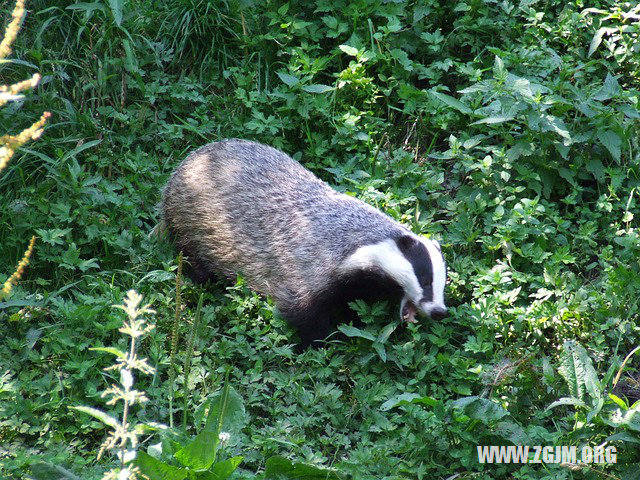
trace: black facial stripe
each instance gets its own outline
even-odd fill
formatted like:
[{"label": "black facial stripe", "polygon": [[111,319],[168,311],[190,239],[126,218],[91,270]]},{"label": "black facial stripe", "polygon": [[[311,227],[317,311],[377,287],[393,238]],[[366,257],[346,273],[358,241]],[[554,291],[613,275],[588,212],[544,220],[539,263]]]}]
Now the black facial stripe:
[{"label": "black facial stripe", "polygon": [[396,243],[403,254],[411,264],[414,272],[423,290],[423,301],[433,301],[433,296],[432,286],[433,278],[433,270],[431,258],[425,245],[421,242],[410,236],[406,235],[396,239]]}]

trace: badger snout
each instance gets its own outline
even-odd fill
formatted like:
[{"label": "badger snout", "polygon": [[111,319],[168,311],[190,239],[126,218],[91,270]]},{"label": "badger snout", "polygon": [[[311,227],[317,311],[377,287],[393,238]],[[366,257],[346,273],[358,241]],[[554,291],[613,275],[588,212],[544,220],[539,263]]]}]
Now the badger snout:
[{"label": "badger snout", "polygon": [[417,304],[404,297],[401,303],[400,315],[403,321],[410,323],[417,323],[415,316],[417,314],[428,317],[435,320],[439,320],[447,316],[447,309],[445,305],[431,302],[425,302]]},{"label": "badger snout", "polygon": [[428,314],[432,319],[436,320],[440,320],[447,316],[447,309],[446,307],[436,306],[429,311]]}]

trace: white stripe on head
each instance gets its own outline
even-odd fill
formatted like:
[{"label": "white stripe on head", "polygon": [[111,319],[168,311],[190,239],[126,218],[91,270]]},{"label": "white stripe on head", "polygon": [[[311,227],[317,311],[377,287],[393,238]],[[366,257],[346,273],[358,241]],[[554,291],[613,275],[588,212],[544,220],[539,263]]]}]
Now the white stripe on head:
[{"label": "white stripe on head", "polygon": [[404,289],[405,295],[415,302],[419,302],[419,300],[422,296],[422,289],[411,264],[402,253],[393,239],[388,239],[379,243],[364,246],[359,248],[343,262],[341,269],[345,272],[349,272],[357,270],[365,270],[375,268],[380,268]]},{"label": "white stripe on head", "polygon": [[425,310],[430,310],[434,308],[446,308],[444,300],[444,292],[446,281],[446,267],[443,256],[440,250],[440,246],[437,241],[419,237],[421,242],[425,245],[429,254],[431,260],[433,276],[432,279],[432,288],[433,296],[432,301],[422,305],[426,306]]}]

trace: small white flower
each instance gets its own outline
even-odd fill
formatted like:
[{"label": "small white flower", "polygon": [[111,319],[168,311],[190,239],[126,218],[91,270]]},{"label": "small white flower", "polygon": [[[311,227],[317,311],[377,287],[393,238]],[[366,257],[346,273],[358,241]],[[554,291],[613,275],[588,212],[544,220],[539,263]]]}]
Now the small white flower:
[{"label": "small white flower", "polygon": [[121,470],[118,475],[118,480],[128,480],[130,475],[130,472],[128,468],[125,468]]},{"label": "small white flower", "polygon": [[129,389],[132,387],[133,383],[133,377],[129,369],[122,369],[121,372],[121,384],[126,388],[124,389]]},{"label": "small white flower", "polygon": [[221,445],[222,445],[226,444],[229,440],[231,435],[227,432],[220,432],[219,437],[219,441]]}]

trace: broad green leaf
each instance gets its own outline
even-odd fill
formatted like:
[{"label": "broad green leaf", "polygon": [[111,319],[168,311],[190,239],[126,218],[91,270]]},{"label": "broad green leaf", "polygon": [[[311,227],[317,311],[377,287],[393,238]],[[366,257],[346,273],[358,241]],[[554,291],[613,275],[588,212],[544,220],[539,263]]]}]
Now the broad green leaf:
[{"label": "broad green leaf", "polygon": [[610,399],[623,410],[629,410],[629,405],[626,404],[624,400],[610,392],[609,397]]},{"label": "broad green leaf", "polygon": [[340,325],[337,329],[349,337],[358,337],[366,339],[372,341],[372,342],[376,340],[375,336],[368,332],[352,326],[348,325]]},{"label": "broad green leaf", "polygon": [[510,442],[516,445],[525,445],[531,443],[531,438],[519,424],[509,421],[499,421],[493,428],[493,433]]},{"label": "broad green leaf", "polygon": [[640,117],[640,110],[637,108],[631,105],[627,104],[622,104],[624,105],[619,105],[619,110],[624,113],[627,117],[635,119],[639,119]]},{"label": "broad green leaf", "polygon": [[548,410],[552,409],[558,406],[568,405],[577,406],[587,408],[586,403],[576,398],[572,397],[563,397],[558,400],[551,403],[545,410]]},{"label": "broad green leaf", "polygon": [[507,152],[507,157],[510,161],[514,161],[523,156],[528,156],[532,155],[535,151],[535,145],[531,142],[524,140],[518,140]]},{"label": "broad green leaf", "polygon": [[41,328],[31,328],[27,331],[26,336],[26,340],[28,349],[32,350],[34,347],[36,343],[42,335],[43,331]]},{"label": "broad green leaf", "polygon": [[434,407],[439,403],[436,399],[428,396],[422,396],[418,394],[414,393],[404,393],[391,398],[383,403],[380,408],[382,411],[386,411],[396,407],[409,404],[423,404]]},{"label": "broad green leaf", "polygon": [[540,125],[544,131],[549,131],[554,132],[562,137],[568,141],[571,141],[571,136],[564,122],[561,118],[556,117],[552,115],[542,115],[540,118]]},{"label": "broad green leaf", "polygon": [[119,425],[119,421],[115,418],[100,410],[96,409],[92,407],[80,406],[70,406],[69,408],[73,410],[79,411],[90,415],[99,420],[110,427],[115,428]]},{"label": "broad green leaf", "polygon": [[115,355],[120,358],[124,359],[128,356],[125,353],[116,348],[110,347],[92,347],[94,348],[89,348],[89,350],[94,351],[100,351],[110,353]]},{"label": "broad green leaf", "polygon": [[91,148],[101,143],[103,141],[99,139],[100,140],[93,140],[82,144],[67,152],[62,158],[60,162],[62,163],[69,158],[71,158],[83,151],[87,149]]},{"label": "broad green leaf", "polygon": [[500,57],[496,55],[494,59],[494,66],[493,68],[494,78],[499,79],[505,79],[507,73],[504,64],[503,60]]},{"label": "broad green leaf", "polygon": [[322,17],[322,20],[328,27],[332,29],[336,29],[339,23],[337,18],[336,17],[327,15]]},{"label": "broad green leaf", "polygon": [[358,53],[358,49],[354,47],[347,45],[340,45],[338,48],[348,55],[356,57]]},{"label": "broad green leaf", "polygon": [[244,457],[238,456],[216,463],[209,472],[205,472],[199,475],[198,478],[200,480],[226,480],[236,470],[238,466]]},{"label": "broad green leaf", "polygon": [[384,345],[376,341],[374,341],[372,345],[373,347],[376,351],[381,360],[382,360],[385,364],[387,359],[386,350],[384,346]]},{"label": "broad green leaf", "polygon": [[603,85],[595,94],[592,98],[593,100],[604,101],[608,100],[619,94],[621,90],[621,88],[616,78],[609,73],[607,75],[604,81]]},{"label": "broad green leaf", "polygon": [[472,113],[472,109],[457,99],[449,95],[439,92],[431,90],[430,94],[447,105],[461,112],[461,113],[470,114]]},{"label": "broad green leaf", "polygon": [[608,417],[604,419],[607,424],[614,427],[625,427],[630,430],[637,432],[640,432],[640,411],[638,407],[635,407],[623,412],[618,409],[612,411]]},{"label": "broad green leaf", "polygon": [[313,84],[311,85],[306,85],[302,87],[303,90],[309,93],[326,93],[324,92],[332,91],[334,88],[330,86],[321,84]]},{"label": "broad green leaf", "polygon": [[601,160],[597,158],[590,157],[586,162],[585,165],[586,170],[593,174],[594,177],[598,180],[604,180],[606,172],[603,164]]},{"label": "broad green leaf", "polygon": [[188,477],[189,473],[188,470],[169,465],[161,461],[154,458],[143,451],[138,450],[134,463],[139,468],[141,472],[151,480],[183,480]]},{"label": "broad green leaf", "polygon": [[618,441],[635,443],[636,444],[640,444],[640,438],[636,435],[629,432],[623,431],[618,433],[617,433],[610,436],[605,439],[605,442]]},{"label": "broad green leaf", "polygon": [[615,131],[609,130],[599,129],[597,132],[597,136],[599,140],[602,144],[609,152],[616,163],[620,163],[621,153],[621,148],[622,142],[620,137]]},{"label": "broad green leaf", "polygon": [[194,470],[206,470],[212,465],[215,460],[218,441],[218,436],[215,432],[207,431],[203,431],[189,444],[175,453],[175,458],[181,462],[184,466]]},{"label": "broad green leaf", "polygon": [[109,0],[109,3],[115,23],[119,27],[121,26],[123,15],[123,0]]},{"label": "broad green leaf", "polygon": [[511,115],[499,115],[497,116],[493,116],[482,119],[471,123],[471,125],[484,124],[497,124],[507,122],[512,120],[515,118]]},{"label": "broad green leaf", "polygon": [[470,86],[460,90],[457,92],[463,94],[481,92],[486,92],[491,91],[493,87],[492,87],[490,83],[485,81],[483,81],[470,85]]},{"label": "broad green leaf", "polygon": [[300,80],[298,78],[286,73],[278,72],[277,73],[278,77],[288,86],[294,86],[299,83]]},{"label": "broad green leaf", "polygon": [[565,380],[568,385],[571,396],[585,403],[587,394],[595,400],[600,397],[601,391],[600,383],[591,360],[586,351],[582,346],[574,341],[568,341],[564,343],[560,359],[560,363],[559,372]]},{"label": "broad green leaf", "polygon": [[228,432],[232,434],[237,433],[243,427],[247,420],[245,409],[242,397],[238,394],[234,388],[229,386],[218,391],[211,395],[207,401],[209,404],[209,412],[205,427],[206,431],[216,432],[220,433],[221,431]]},{"label": "broad green leaf", "polygon": [[512,90],[529,99],[533,98],[533,94],[530,81],[524,78],[513,76],[511,75],[508,77],[512,79],[511,88]]},{"label": "broad green leaf", "polygon": [[614,28],[603,27],[598,29],[591,40],[588,53],[588,57],[591,57],[592,55],[597,49],[601,43],[603,37],[605,33],[610,33],[615,32]]},{"label": "broad green leaf", "polygon": [[473,419],[478,420],[486,424],[500,419],[509,414],[508,411],[498,404],[487,399],[476,396],[471,396],[458,399],[453,402],[454,407],[462,410],[464,414]]},{"label": "broad green leaf", "polygon": [[378,336],[377,341],[381,344],[385,344],[388,339],[398,326],[400,322],[396,322],[388,324],[384,327],[382,331]]},{"label": "broad green leaf", "polygon": [[283,457],[279,456],[269,457],[266,462],[265,479],[269,480],[274,479],[283,480],[281,479],[292,480],[340,480],[340,478],[333,470],[321,468],[302,463],[294,463]]},{"label": "broad green leaf", "polygon": [[31,466],[31,473],[28,478],[34,480],[81,480],[81,477],[76,476],[76,475],[60,466],[45,462],[39,462]]}]

